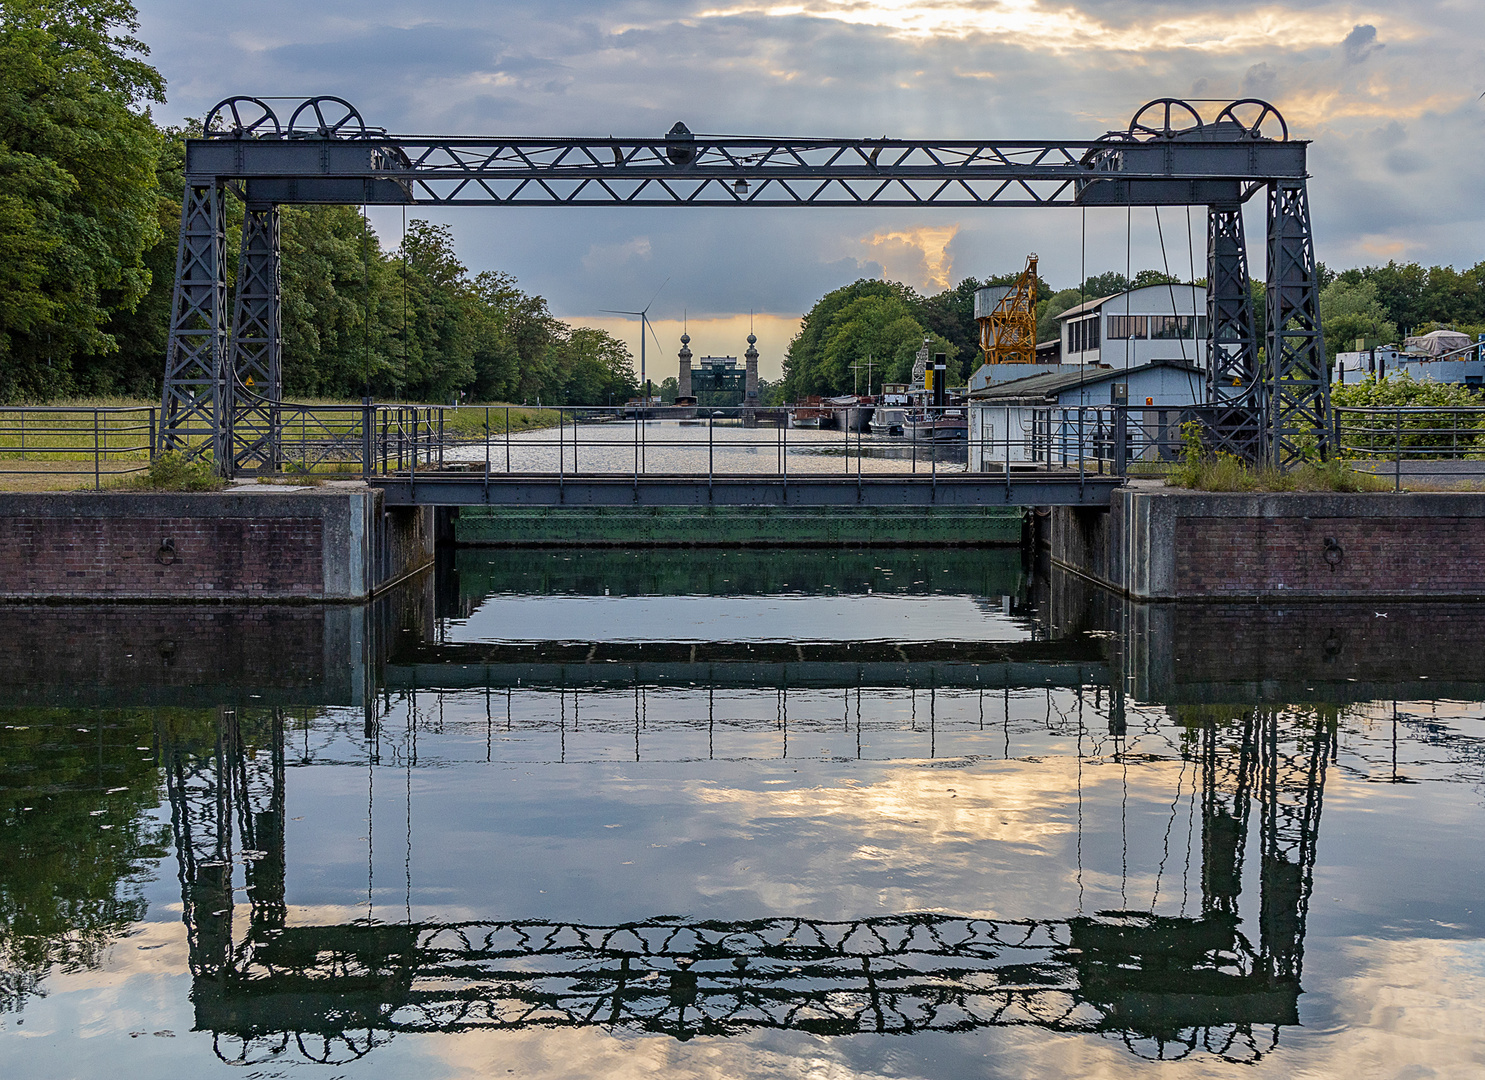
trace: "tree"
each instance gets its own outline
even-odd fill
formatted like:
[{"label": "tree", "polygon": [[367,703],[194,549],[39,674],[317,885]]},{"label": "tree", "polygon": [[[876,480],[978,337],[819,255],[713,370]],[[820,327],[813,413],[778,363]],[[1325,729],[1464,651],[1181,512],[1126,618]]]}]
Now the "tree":
[{"label": "tree", "polygon": [[[861,279],[824,295],[803,318],[800,332],[790,343],[784,361],[785,395],[790,398],[851,392],[855,378],[850,366],[871,355],[875,361],[886,361],[893,376],[883,375],[890,380],[902,371],[903,349],[912,344],[906,354],[908,370],[926,332],[916,317],[920,299],[912,289],[900,283],[870,279]],[[937,351],[957,353],[957,349],[947,339],[939,338],[942,344]]]},{"label": "tree", "polygon": [[152,276],[142,257],[161,235],[156,167],[161,138],[141,102],[163,101],[164,79],[142,59],[149,50],[131,34],[137,29],[136,10],[124,0],[6,0],[0,15],[0,243],[0,397],[47,396],[73,389],[72,362],[77,355],[115,353],[119,341],[104,329],[114,311],[131,311],[147,293]]},{"label": "tree", "polygon": [[582,405],[606,404],[611,400],[623,402],[640,392],[628,346],[601,329],[579,327],[571,330],[555,342],[556,365],[561,373],[561,384],[550,398],[554,403]]},{"label": "tree", "polygon": [[1085,300],[1100,299],[1126,291],[1132,286],[1129,279],[1124,275],[1116,271],[1109,271],[1086,278],[1080,290]]},{"label": "tree", "polygon": [[958,355],[971,363],[977,363],[979,358],[979,326],[974,314],[974,298],[977,290],[990,284],[1013,283],[1018,275],[1011,274],[1009,283],[992,278],[982,282],[972,277],[963,279],[955,286],[931,297],[920,299],[915,315],[925,329],[953,344]]},{"label": "tree", "polygon": [[1321,323],[1324,333],[1328,361],[1334,363],[1338,351],[1351,351],[1357,338],[1370,338],[1382,343],[1396,342],[1398,335],[1397,326],[1387,319],[1374,281],[1364,281],[1352,284],[1342,278],[1336,278],[1320,294]]}]

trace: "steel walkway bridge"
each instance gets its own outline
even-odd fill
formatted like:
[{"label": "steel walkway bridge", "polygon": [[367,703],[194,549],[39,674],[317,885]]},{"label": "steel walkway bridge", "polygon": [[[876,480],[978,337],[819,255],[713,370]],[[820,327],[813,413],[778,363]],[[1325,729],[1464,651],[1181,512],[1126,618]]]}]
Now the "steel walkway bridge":
[{"label": "steel walkway bridge", "polygon": [[[1270,104],[1249,99],[1217,107],[1164,98],[1141,107],[1124,130],[1061,140],[934,140],[730,137],[695,134],[681,123],[659,138],[528,138],[395,135],[367,125],[355,107],[329,96],[307,99],[284,120],[263,100],[234,96],[207,115],[203,138],[187,140],[179,243],[157,449],[209,456],[223,475],[280,470],[279,442],[294,423],[281,399],[279,212],[283,205],[341,204],[518,207],[1063,207],[1206,206],[1209,341],[1203,425],[1216,447],[1283,465],[1300,455],[1307,430],[1329,431],[1328,375],[1319,309],[1319,283],[1307,191],[1307,142],[1290,139],[1286,123]],[[1267,199],[1266,337],[1260,344],[1253,312],[1242,206],[1260,191]],[[245,204],[235,295],[229,296],[226,262],[228,190]]]}]

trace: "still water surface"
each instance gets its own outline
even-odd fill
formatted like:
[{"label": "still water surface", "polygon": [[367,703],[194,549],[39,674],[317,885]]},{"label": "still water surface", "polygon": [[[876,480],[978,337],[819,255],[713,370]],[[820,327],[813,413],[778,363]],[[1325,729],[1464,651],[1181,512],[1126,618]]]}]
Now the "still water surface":
[{"label": "still water surface", "polygon": [[[93,639],[51,642],[59,668],[71,649],[120,652],[86,708],[61,676],[0,716],[0,1075],[21,1077],[463,1077],[1480,1076],[1485,1058],[1485,913],[1480,908],[1485,786],[1485,669],[1475,671],[1468,611],[1390,613],[1421,636],[1402,673],[1358,680],[1379,614],[1345,609],[1251,615],[1275,655],[1263,691],[1235,701],[1221,661],[1248,648],[1231,622],[1188,613],[1179,627],[1093,599],[1022,566],[1018,552],[460,552],[425,592],[367,619],[359,638],[325,631],[326,667],[351,666],[361,682],[307,681],[300,705],[262,706],[285,690],[290,657],[209,709],[179,705],[187,646],[106,626]],[[1334,620],[1341,646],[1307,650],[1316,618]],[[231,643],[283,635],[270,615]],[[1429,682],[1479,694],[1432,698]]]}]

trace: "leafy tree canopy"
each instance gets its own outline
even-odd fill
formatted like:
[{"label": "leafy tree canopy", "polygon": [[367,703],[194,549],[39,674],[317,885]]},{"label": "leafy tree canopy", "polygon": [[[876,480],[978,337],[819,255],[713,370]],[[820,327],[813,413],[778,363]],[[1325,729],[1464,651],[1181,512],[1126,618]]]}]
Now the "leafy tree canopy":
[{"label": "leafy tree canopy", "polygon": [[143,58],[148,50],[136,37],[136,10],[123,0],[5,0],[0,11],[0,253],[0,397],[47,396],[73,389],[72,362],[79,354],[117,352],[118,340],[105,329],[112,313],[135,309],[151,287],[151,273],[142,256],[159,238],[161,230],[156,170],[161,138],[142,103],[163,100],[164,80]]}]

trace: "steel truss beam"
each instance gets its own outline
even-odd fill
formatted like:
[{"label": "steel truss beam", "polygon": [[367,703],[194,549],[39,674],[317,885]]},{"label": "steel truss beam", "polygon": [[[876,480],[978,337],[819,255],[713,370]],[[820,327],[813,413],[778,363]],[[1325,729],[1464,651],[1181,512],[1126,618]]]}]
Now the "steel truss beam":
[{"label": "steel truss beam", "polygon": [[[159,447],[203,454],[209,447],[221,472],[269,470],[277,466],[278,332],[275,206],[287,204],[698,207],[847,207],[924,208],[1206,205],[1209,209],[1209,404],[1202,420],[1219,448],[1284,465],[1299,456],[1312,428],[1324,451],[1329,402],[1306,185],[1306,141],[1289,140],[1282,119],[1266,102],[1234,102],[1208,124],[1188,103],[1162,99],[1141,109],[1127,130],[1088,140],[937,140],[769,138],[696,135],[679,124],[661,138],[462,138],[392,135],[366,127],[353,107],[339,99],[313,98],[292,115],[339,118],[310,127],[283,125],[263,101],[234,97],[211,111],[207,137],[187,141],[187,179]],[[1267,360],[1257,364],[1240,205],[1260,190],[1269,191]],[[248,204],[242,283],[229,366],[224,350],[223,187],[231,183]],[[267,386],[255,402],[235,391],[234,375]],[[1234,380],[1249,392],[1234,396]]]},{"label": "steel truss beam", "polygon": [[1237,125],[1215,125],[1201,138],[1149,141],[1100,139],[1079,141],[955,141],[733,138],[689,135],[645,141],[614,139],[458,139],[378,135],[346,140],[206,139],[187,143],[187,174],[240,180],[252,202],[534,206],[937,207],[1209,204],[1242,201],[1274,177],[1304,178],[1306,142],[1255,139]]}]

